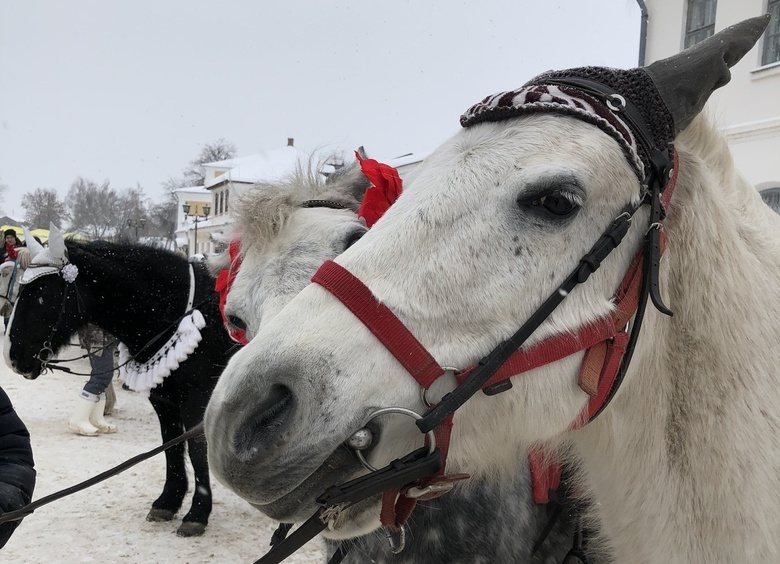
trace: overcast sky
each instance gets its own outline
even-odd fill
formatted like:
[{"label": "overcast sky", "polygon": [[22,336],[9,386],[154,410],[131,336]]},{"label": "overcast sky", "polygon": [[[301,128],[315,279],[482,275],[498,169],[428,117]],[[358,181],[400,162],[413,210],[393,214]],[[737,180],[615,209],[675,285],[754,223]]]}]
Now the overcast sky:
[{"label": "overcast sky", "polygon": [[77,175],[100,182],[108,178],[117,190],[140,184],[151,199],[162,199],[161,182],[178,174],[206,143],[222,137],[236,144],[239,156],[283,146],[291,136],[299,146],[351,150],[362,144],[376,158],[385,159],[411,152],[429,152],[458,129],[459,113],[488,94],[517,87],[544,70],[591,64],[631,68],[637,63],[640,14],[636,0],[419,0],[415,2],[399,0],[240,0],[207,2],[199,0],[0,0],[0,183],[8,185],[0,212],[22,220],[21,196],[39,187],[55,188],[63,197]]}]

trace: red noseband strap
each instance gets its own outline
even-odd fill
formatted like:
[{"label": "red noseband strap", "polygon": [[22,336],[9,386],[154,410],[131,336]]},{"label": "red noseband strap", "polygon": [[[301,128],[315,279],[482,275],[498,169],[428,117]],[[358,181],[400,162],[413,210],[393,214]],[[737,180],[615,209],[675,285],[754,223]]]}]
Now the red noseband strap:
[{"label": "red noseband strap", "polygon": [[370,290],[355,276],[332,260],[328,260],[320,267],[311,280],[325,288],[342,302],[379,340],[419,384],[426,389],[445,371],[416,338],[394,314],[372,294]]}]

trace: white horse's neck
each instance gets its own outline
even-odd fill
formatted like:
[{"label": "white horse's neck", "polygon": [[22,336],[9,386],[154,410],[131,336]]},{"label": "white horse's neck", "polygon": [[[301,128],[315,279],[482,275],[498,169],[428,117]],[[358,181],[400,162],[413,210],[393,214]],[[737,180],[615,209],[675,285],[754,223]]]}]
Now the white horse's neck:
[{"label": "white horse's neck", "polygon": [[[662,269],[662,288],[675,317],[667,319],[649,306],[642,336],[623,388],[605,413],[575,434],[575,446],[582,458],[606,538],[613,539],[616,562],[739,562],[778,561],[780,545],[776,529],[780,510],[780,472],[766,473],[766,469],[780,468],[780,390],[776,377],[780,359],[776,344],[780,335],[776,321],[780,315],[780,232],[777,221],[752,188],[735,174],[724,145],[715,158],[705,163],[684,152],[686,138],[702,147],[702,138],[716,137],[701,119],[681,136],[681,177],[666,225],[669,241]],[[749,352],[762,342],[774,352],[759,358]]]}]

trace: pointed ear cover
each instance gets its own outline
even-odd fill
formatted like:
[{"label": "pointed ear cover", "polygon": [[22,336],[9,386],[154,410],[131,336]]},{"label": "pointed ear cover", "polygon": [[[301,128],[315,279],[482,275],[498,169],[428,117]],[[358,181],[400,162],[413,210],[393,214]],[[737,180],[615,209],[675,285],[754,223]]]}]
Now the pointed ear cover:
[{"label": "pointed ear cover", "polygon": [[62,262],[66,262],[66,249],[63,236],[59,228],[52,223],[50,223],[49,252],[52,258],[56,260],[61,260]]},{"label": "pointed ear cover", "polygon": [[27,228],[23,226],[22,229],[25,237],[25,241],[28,248],[30,252],[30,258],[33,259],[38,254],[44,250],[43,246],[37,241]]},{"label": "pointed ear cover", "polygon": [[770,14],[746,20],[727,28],[690,48],[672,57],[653,63],[644,69],[654,83],[674,121],[675,135],[686,128],[697,114],[701,111],[712,92],[730,81],[731,74],[729,69],[741,60],[747,52],[751,50],[769,24]]}]

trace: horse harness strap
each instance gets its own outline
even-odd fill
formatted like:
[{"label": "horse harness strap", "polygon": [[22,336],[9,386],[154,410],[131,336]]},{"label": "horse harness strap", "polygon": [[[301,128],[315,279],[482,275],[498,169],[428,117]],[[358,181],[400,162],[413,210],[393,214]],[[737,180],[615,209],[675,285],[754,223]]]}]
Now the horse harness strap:
[{"label": "horse harness strap", "polygon": [[[90,353],[71,359],[53,359],[54,352],[51,348],[51,341],[65,312],[68,294],[71,285],[75,288],[77,299],[77,306],[81,314],[81,297],[75,284],[68,284],[65,291],[59,318],[54,324],[51,334],[37,357],[41,362],[43,374],[48,369],[61,371],[76,375],[89,376],[104,373],[82,373],[76,372],[64,366],[56,366],[60,364],[70,362],[88,357]],[[114,368],[111,372],[132,362],[138,355],[156,342],[172,328],[177,326],[182,319],[209,300],[211,296],[194,305],[195,289],[196,282],[193,264],[188,262],[189,272],[189,290],[185,313],[170,324],[144,344],[135,355],[131,356],[128,360]],[[107,348],[110,344],[102,348]]]},{"label": "horse harness strap", "polygon": [[[456,375],[457,386],[415,422],[425,435],[433,431],[438,443],[448,445],[453,413],[480,389],[489,396],[511,389],[510,377],[536,367],[562,359],[578,351],[586,350],[577,383],[590,398],[584,410],[570,426],[575,429],[594,419],[613,398],[625,374],[638,338],[648,296],[662,313],[672,314],[662,303],[658,286],[658,269],[663,248],[662,223],[677,174],[677,154],[655,148],[650,131],[633,105],[608,86],[589,80],[564,78],[556,83],[587,93],[610,111],[612,116],[624,126],[623,131],[603,129],[629,151],[625,154],[638,174],[641,186],[638,203],[627,204],[573,271],[515,333],[472,367]],[[614,313],[572,335],[554,337],[524,351],[519,350],[576,286],[585,282],[628,233],[634,214],[645,203],[650,205],[649,225],[642,248],[638,251],[613,299]],[[421,386],[424,392],[446,371],[393,313],[373,295],[369,288],[343,267],[332,261],[326,261],[311,279],[338,298],[379,340]],[[403,488],[389,487],[383,490],[382,524],[393,530],[401,529],[415,502],[413,491],[439,496],[451,487],[453,481],[463,476],[444,476],[446,453],[436,449],[430,455],[442,456],[435,472],[407,481]],[[533,454],[531,470],[552,479],[559,473],[548,468]],[[639,151],[647,158],[639,169]],[[321,522],[329,509],[323,508],[318,516]],[[629,337],[626,328],[633,316],[634,320]],[[372,482],[377,472],[361,478]],[[577,117],[593,122],[582,111]],[[258,563],[280,562],[263,558]],[[282,549],[283,541],[270,552]],[[532,348],[535,357],[526,356]],[[632,133],[638,146],[633,145]]]},{"label": "horse harness strap", "polygon": [[[574,271],[558,289],[514,336],[500,345],[476,365],[456,374],[458,388],[427,412],[417,424],[423,432],[434,431],[438,441],[448,444],[454,411],[475,392],[463,388],[482,389],[487,396],[511,389],[511,377],[562,359],[585,349],[578,379],[579,386],[591,398],[583,411],[571,425],[572,429],[578,428],[594,418],[614,395],[625,368],[622,362],[629,347],[630,338],[626,328],[639,307],[646,277],[647,248],[638,251],[613,298],[615,308],[611,315],[597,320],[574,333],[558,335],[524,349],[519,348],[522,344],[577,284],[582,283],[599,267],[601,261],[623,240],[637,206],[620,214]],[[387,306],[381,303],[357,277],[333,261],[326,261],[312,278],[342,302],[380,341],[424,390],[445,373],[444,369]],[[530,455],[531,469],[537,480],[534,489],[535,502],[546,502],[550,487],[559,483],[559,472],[556,466],[542,461],[540,452],[533,451]],[[407,500],[401,490],[385,492],[381,518],[383,525],[395,528],[403,524],[416,500]],[[419,483],[420,488],[443,485],[463,476],[446,477],[443,473],[446,458],[442,458],[442,468],[437,475]],[[668,206],[676,181],[678,168],[676,153],[668,185],[663,193],[662,207]],[[459,391],[463,392],[448,409],[437,412],[448,398]],[[650,227],[661,235],[661,253],[664,247],[659,217],[658,224]],[[436,488],[442,493],[447,488]]]},{"label": "horse harness strap", "polygon": [[0,298],[6,299],[9,304],[14,305],[14,301],[10,298],[13,294],[14,285],[16,281],[16,277],[18,270],[18,261],[13,261],[12,271],[9,278],[9,283],[8,288],[5,295],[0,295]]},{"label": "horse harness strap", "polygon": [[414,482],[424,476],[430,476],[438,471],[441,461],[438,449],[431,452],[424,446],[400,459],[396,459],[383,468],[369,474],[357,478],[338,486],[331,486],[317,500],[322,506],[318,511],[283,541],[280,537],[286,536],[284,532],[276,537],[276,542],[268,553],[254,563],[257,564],[277,564],[293,553],[331,524],[343,510],[360,501],[394,488]]},{"label": "horse harness strap", "polygon": [[112,468],[75,485],[51,494],[30,503],[19,509],[0,514],[0,524],[19,520],[31,514],[38,508],[86,489],[118,474],[164,451],[185,441],[192,439],[199,441],[204,440],[203,433],[203,423],[201,422],[177,437],[168,441],[153,449],[127,460]]}]

